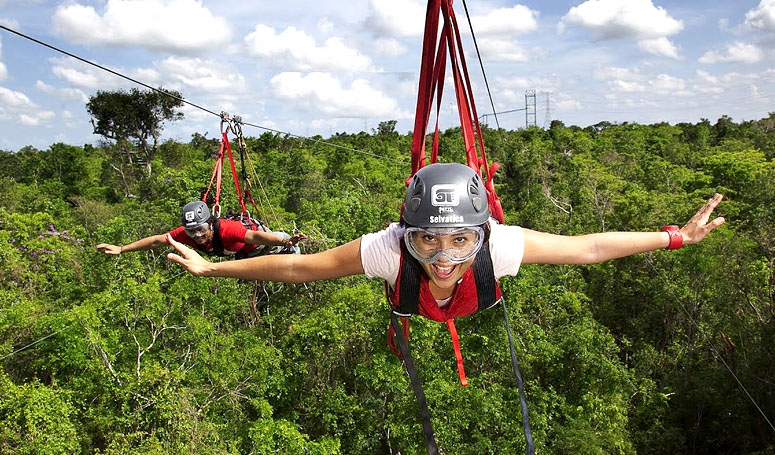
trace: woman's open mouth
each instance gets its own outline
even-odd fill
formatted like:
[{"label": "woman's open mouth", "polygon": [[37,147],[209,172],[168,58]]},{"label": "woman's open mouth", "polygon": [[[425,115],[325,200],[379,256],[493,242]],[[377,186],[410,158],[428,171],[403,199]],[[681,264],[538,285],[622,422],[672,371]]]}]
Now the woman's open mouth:
[{"label": "woman's open mouth", "polygon": [[435,263],[430,265],[436,277],[442,280],[448,279],[453,276],[455,271],[458,264],[450,264],[452,263],[445,264]]}]

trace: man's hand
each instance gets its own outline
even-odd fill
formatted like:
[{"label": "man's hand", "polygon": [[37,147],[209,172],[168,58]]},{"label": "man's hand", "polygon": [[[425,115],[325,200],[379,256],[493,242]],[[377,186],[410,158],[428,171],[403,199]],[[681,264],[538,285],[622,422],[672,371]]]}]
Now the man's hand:
[{"label": "man's hand", "polygon": [[122,252],[122,247],[120,246],[110,244],[102,243],[97,245],[96,244],[96,248],[102,250],[105,254],[112,255],[120,255]]},{"label": "man's hand", "polygon": [[708,233],[725,222],[724,217],[718,217],[709,223],[708,221],[712,213],[721,201],[723,196],[717,193],[693,216],[687,224],[680,229],[684,244],[695,244],[703,240]]},{"label": "man's hand", "polygon": [[179,254],[171,253],[167,255],[168,260],[179,264],[187,271],[193,275],[198,276],[205,276],[206,272],[211,269],[212,263],[211,263],[203,258],[195,251],[183,244],[174,240],[168,233],[166,237],[168,243],[175,248]]}]

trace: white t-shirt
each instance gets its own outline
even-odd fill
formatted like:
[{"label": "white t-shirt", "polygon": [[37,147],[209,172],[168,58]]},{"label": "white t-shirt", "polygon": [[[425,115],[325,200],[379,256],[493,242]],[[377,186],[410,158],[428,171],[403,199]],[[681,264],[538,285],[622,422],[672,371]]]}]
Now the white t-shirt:
[{"label": "white t-shirt", "polygon": [[[366,276],[370,278],[380,278],[388,282],[389,286],[394,287],[399,272],[401,255],[400,242],[405,230],[397,223],[392,223],[385,230],[361,236],[361,261]],[[493,267],[496,280],[504,276],[510,276],[517,275],[522,260],[524,249],[524,235],[521,227],[502,225],[493,219],[489,220],[491,229],[489,244]]]}]

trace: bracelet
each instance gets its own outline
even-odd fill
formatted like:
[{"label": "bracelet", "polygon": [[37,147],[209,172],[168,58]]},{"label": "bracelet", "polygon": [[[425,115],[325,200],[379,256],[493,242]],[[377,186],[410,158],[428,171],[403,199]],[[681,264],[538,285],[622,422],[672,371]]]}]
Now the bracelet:
[{"label": "bracelet", "polygon": [[683,237],[680,231],[680,227],[676,225],[667,225],[661,227],[661,232],[667,232],[669,236],[669,245],[664,249],[671,250],[680,249],[683,245]]}]

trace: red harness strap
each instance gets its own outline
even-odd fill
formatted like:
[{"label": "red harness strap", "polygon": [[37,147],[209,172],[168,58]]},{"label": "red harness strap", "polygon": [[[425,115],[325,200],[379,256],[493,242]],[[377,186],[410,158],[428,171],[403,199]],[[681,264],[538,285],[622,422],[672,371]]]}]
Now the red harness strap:
[{"label": "red harness strap", "polygon": [[461,354],[459,341],[456,329],[454,323],[452,319],[448,319],[446,322],[448,329],[450,333],[453,345],[457,366],[460,381],[462,386],[467,386],[468,384],[463,365],[463,359]]},{"label": "red harness strap", "polygon": [[[431,163],[437,162],[438,153],[438,117],[443,90],[447,54],[449,54],[461,127],[467,158],[467,165],[473,169],[481,176],[483,168],[486,177],[485,181],[490,209],[493,216],[503,224],[504,218],[500,202],[495,192],[493,176],[499,167],[497,163],[488,164],[482,138],[482,133],[475,106],[472,88],[463,51],[462,43],[451,0],[429,0],[426,18],[421,67],[412,146],[412,170],[407,182],[421,168],[426,164],[425,145],[425,136],[433,103],[434,93],[437,99],[437,113],[431,153]],[[441,33],[438,32],[440,18],[443,18]]]},{"label": "red harness strap", "polygon": [[241,190],[231,147],[228,138],[227,132],[222,132],[222,139],[218,155],[209,184],[202,198],[203,203],[207,201],[207,197],[215,180],[216,185],[213,205],[216,218],[220,216],[220,200],[223,164],[226,154],[228,154],[229,161],[236,191],[239,198],[239,202],[243,213],[247,213],[243,195]]}]

